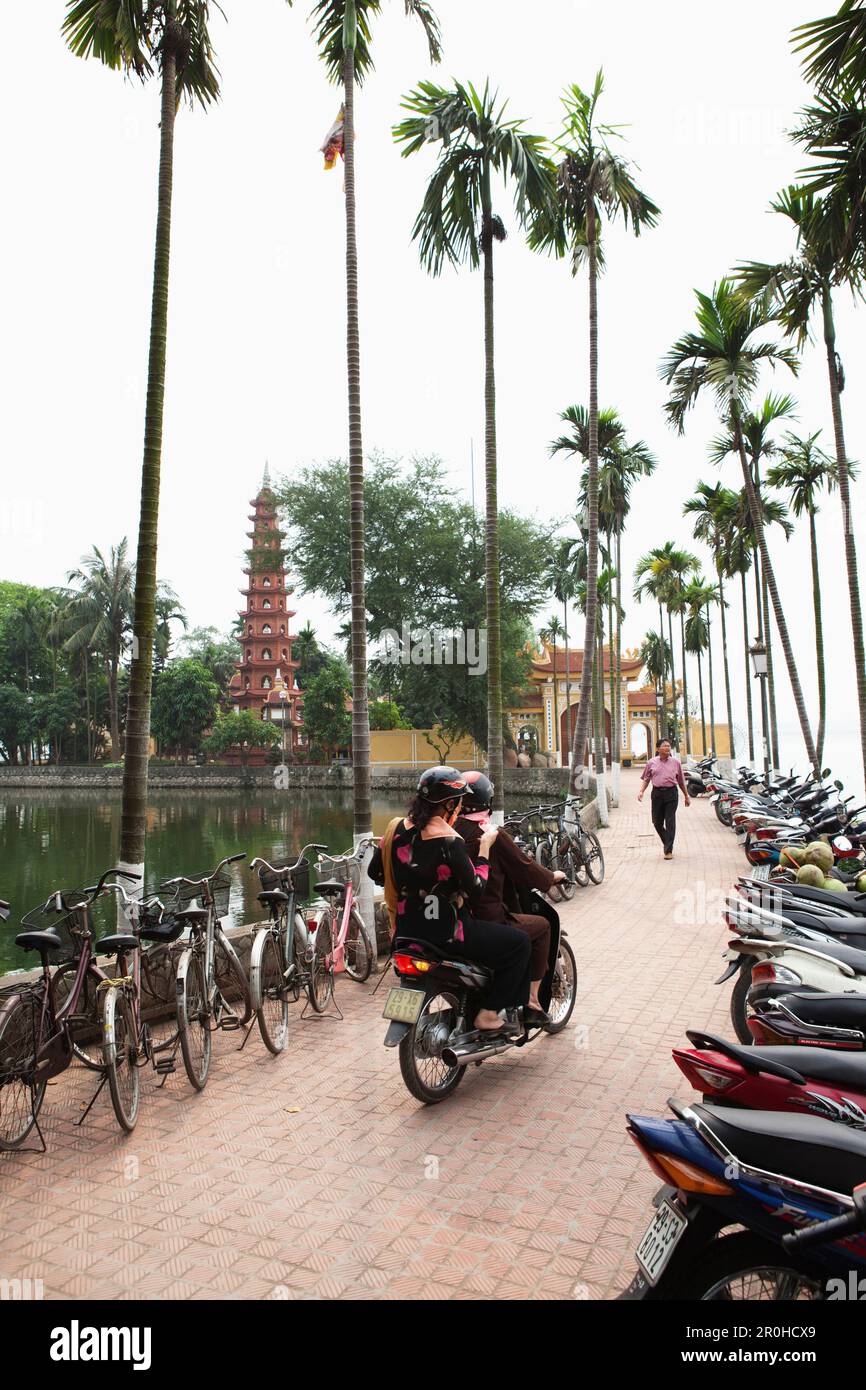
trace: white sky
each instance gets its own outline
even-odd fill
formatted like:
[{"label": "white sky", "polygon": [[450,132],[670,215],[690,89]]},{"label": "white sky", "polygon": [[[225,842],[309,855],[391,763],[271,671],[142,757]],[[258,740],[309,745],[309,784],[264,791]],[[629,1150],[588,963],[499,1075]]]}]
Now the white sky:
[{"label": "white sky", "polygon": [[[267,457],[275,475],[346,451],[342,178],[322,171],[319,147],[339,105],[309,38],[306,0],[290,11],[282,0],[226,0],[227,24],[215,15],[213,33],[223,77],[223,102],[208,114],[182,112],[177,124],[169,350],[161,512],[161,575],[176,587],[194,623],[227,627],[237,606],[247,507]],[[807,94],[787,40],[791,26],[822,11],[816,0],[730,0],[724,11],[682,0],[603,7],[585,0],[438,0],[446,54],[440,78],[491,79],[532,129],[552,136],[559,127],[559,94],[568,81],[588,86],[600,65],[607,73],[603,117],[622,124],[643,185],[664,211],[660,227],[637,241],[612,233],[600,299],[600,395],[660,456],[659,472],[637,494],[624,563],[665,539],[691,540],[680,507],[698,479],[716,480],[705,449],[716,424],[710,404],[696,411],[681,441],[664,422],[657,362],[673,340],[692,325],[692,288],[706,288],[740,259],[777,259],[792,250],[786,223],[766,212],[769,198],[794,177],[803,159],[784,134]],[[1,232],[5,285],[0,576],[42,584],[58,584],[87,549],[136,535],[156,185],[158,92],[67,54],[60,36],[61,2],[11,7],[0,61],[8,206]],[[402,161],[389,133],[403,93],[429,72],[423,35],[393,0],[375,27],[376,68],[356,104],[365,442],[392,454],[438,453],[467,490],[473,438],[479,488],[484,450],[481,276],[465,271],[432,282],[421,270],[409,234],[433,157]],[[503,197],[499,206],[513,234],[496,255],[499,468],[502,503],[566,522],[574,508],[576,469],[546,455],[561,408],[586,399],[586,288],[560,264],[529,254]],[[856,713],[837,504],[820,519],[830,674],[830,761],[854,779]],[[773,549],[809,687],[812,631],[806,535]],[[861,455],[866,416],[857,370],[864,320],[839,299],[839,344],[850,383],[844,399],[850,453]],[[823,354],[814,349],[797,384],[801,432],[830,428]],[[631,604],[625,632],[636,645],[654,615]],[[298,616],[331,631],[322,603],[305,597]],[[722,476],[735,487],[739,477],[732,461]],[[737,651],[739,628],[734,611],[730,646]]]}]

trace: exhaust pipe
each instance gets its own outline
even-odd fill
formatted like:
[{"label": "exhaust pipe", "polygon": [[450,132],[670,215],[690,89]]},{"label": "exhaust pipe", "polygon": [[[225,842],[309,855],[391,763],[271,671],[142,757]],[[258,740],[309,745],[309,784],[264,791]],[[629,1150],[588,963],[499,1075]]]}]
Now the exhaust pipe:
[{"label": "exhaust pipe", "polygon": [[442,1049],[441,1056],[447,1067],[464,1066],[471,1062],[481,1061],[498,1054],[515,1045],[513,1039],[503,1039],[493,1043],[468,1043]]}]

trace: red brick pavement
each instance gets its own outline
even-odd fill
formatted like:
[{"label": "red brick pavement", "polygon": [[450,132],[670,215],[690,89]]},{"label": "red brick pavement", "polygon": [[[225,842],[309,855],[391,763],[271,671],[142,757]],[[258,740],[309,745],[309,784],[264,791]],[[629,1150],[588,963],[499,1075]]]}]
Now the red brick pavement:
[{"label": "red brick pavement", "polygon": [[453,1097],[438,1107],[421,1108],[403,1088],[395,1053],[382,1048],[381,993],[340,980],[337,993],[346,1018],[292,1019],[289,1047],[280,1059],[269,1057],[255,1032],[242,1054],[233,1035],[218,1038],[206,1092],[194,1096],[180,1072],[161,1090],[145,1072],[140,1119],[133,1136],[121,1138],[105,1094],[80,1129],[73,1125],[93,1087],[89,1075],[78,1067],[50,1087],[42,1115],[49,1153],[0,1155],[0,1278],[42,1279],[46,1298],[430,1298],[606,1298],[625,1286],[656,1181],[624,1133],[623,1112],[662,1113],[667,1095],[685,1086],[668,1053],[688,1026],[725,1028],[728,990],[713,987],[724,937],[719,925],[694,923],[707,894],[728,887],[743,864],[738,847],[704,802],[681,811],[676,859],[664,863],[645,805],[636,804],[637,774],[624,774],[622,805],[603,837],[608,867],[604,886],[582,890],[563,914],[578,961],[580,993],[570,1029],[471,1071]]}]

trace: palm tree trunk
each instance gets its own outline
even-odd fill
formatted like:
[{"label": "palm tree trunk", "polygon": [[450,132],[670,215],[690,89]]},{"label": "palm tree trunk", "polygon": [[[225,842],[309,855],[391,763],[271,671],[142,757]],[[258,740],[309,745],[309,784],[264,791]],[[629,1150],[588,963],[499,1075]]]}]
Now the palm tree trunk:
[{"label": "palm tree trunk", "polygon": [[691,743],[690,714],[688,702],[687,683],[687,670],[684,614],[682,609],[679,614],[681,629],[681,649],[683,680],[683,706],[685,749],[687,755],[691,753]]},{"label": "palm tree trunk", "polygon": [[119,762],[121,754],[119,720],[118,671],[119,657],[113,656],[109,664],[107,674],[109,705],[109,715],[111,746],[111,762]]},{"label": "palm tree trunk", "polygon": [[[353,807],[355,843],[372,832],[370,745],[367,678],[367,644],[365,590],[365,549],[364,472],[361,409],[359,314],[358,295],[358,259],[356,225],[354,134],[355,48],[348,47],[344,59],[344,132],[346,263],[347,362],[349,441],[351,615]],[[368,931],[372,931],[372,904],[371,900],[362,911]]]},{"label": "palm tree trunk", "polygon": [[[663,703],[662,706],[662,716],[661,737],[666,738],[670,737],[670,728],[669,724],[666,687],[667,681],[667,669],[663,672],[661,689]],[[659,600],[659,633],[663,665],[667,668],[665,649],[665,642],[664,623],[662,605]]]},{"label": "palm tree trunk", "polygon": [[622,698],[622,664],[621,655],[622,587],[621,522],[618,521],[616,529],[616,737],[615,747],[617,751],[616,760],[619,765],[622,760],[622,727],[623,723]]},{"label": "palm tree trunk", "polygon": [[706,607],[707,635],[708,677],[708,688],[710,715],[710,736],[711,748],[715,753],[716,747],[716,740],[714,694],[712,645],[711,619],[709,603]]},{"label": "palm tree trunk", "polygon": [[563,600],[564,630],[565,668],[566,700],[566,739],[562,749],[562,757],[563,765],[570,752],[571,742],[571,693],[570,670],[569,662],[570,658],[568,636],[568,620],[567,601]]},{"label": "palm tree trunk", "polygon": [[697,660],[699,689],[699,698],[701,714],[702,732],[702,746],[703,756],[707,755],[707,729],[705,711],[704,693],[702,671],[702,659],[700,650],[696,652]]},{"label": "palm tree trunk", "polygon": [[[177,105],[176,86],[176,37],[168,23],[162,55],[162,81],[158,193],[139,527],[135,582],[132,655],[127,710],[121,815],[120,866],[133,873],[144,874],[152,667],[154,641],[159,499],[165,383],[172,202],[174,125]],[[167,19],[174,21],[175,0],[168,0]],[[114,704],[112,700],[112,743],[115,739]],[[120,749],[113,749],[115,760]]]},{"label": "palm tree trunk", "polygon": [[597,214],[594,202],[590,198],[587,210],[587,235],[589,266],[589,452],[587,490],[588,530],[585,629],[580,699],[571,756],[571,786],[574,793],[580,793],[586,786],[586,771],[583,760],[588,735],[596,632],[598,559],[598,315],[597,292]]},{"label": "palm tree trunk", "polygon": [[823,296],[824,335],[827,359],[840,497],[842,508],[844,545],[847,573],[860,729],[861,755],[864,772],[866,776],[866,657],[857,558],[850,493],[850,475],[846,449],[840,396],[841,390],[837,360],[835,330],[831,294],[828,287]]},{"label": "palm tree trunk", "polygon": [[819,720],[816,742],[819,767],[823,760],[826,724],[826,679],[822,621],[822,607],[815,516],[815,510],[809,508],[810,550],[813,588],[813,605],[815,630],[816,661],[819,703]]},{"label": "palm tree trunk", "polygon": [[485,576],[487,643],[487,751],[488,773],[494,785],[493,818],[495,823],[502,824],[504,797],[500,628],[500,557],[498,499],[494,334],[494,284],[491,173],[489,162],[485,161],[482,183],[482,213],[485,373]]},{"label": "palm tree trunk", "polygon": [[780,762],[775,687],[775,669],[773,655],[772,632],[769,609],[769,599],[765,572],[762,577],[763,620],[767,658],[767,678],[772,764],[778,769]]},{"label": "palm tree trunk", "polygon": [[812,735],[802,689],[785,617],[766,543],[760,506],[745,451],[738,411],[735,404],[732,412],[737,450],[739,454],[752,523],[760,551],[765,575],[773,605],[774,612],[805,747],[812,767],[817,767],[817,755]]},{"label": "palm tree trunk", "polygon": [[729,755],[733,761],[735,757],[735,747],[731,689],[728,649],[727,642],[726,607],[721,569],[717,569],[721,620],[723,669],[729,738]]},{"label": "palm tree trunk", "polygon": [[749,761],[754,764],[755,754],[753,706],[751,691],[751,674],[750,667],[746,570],[740,570],[743,625],[744,666],[746,685],[746,695]]},{"label": "palm tree trunk", "polygon": [[671,697],[673,712],[672,721],[674,739],[678,747],[681,734],[678,723],[678,695],[676,683],[673,634],[672,627],[672,616],[669,607],[667,611],[668,631],[668,638],[670,649],[671,681]]}]

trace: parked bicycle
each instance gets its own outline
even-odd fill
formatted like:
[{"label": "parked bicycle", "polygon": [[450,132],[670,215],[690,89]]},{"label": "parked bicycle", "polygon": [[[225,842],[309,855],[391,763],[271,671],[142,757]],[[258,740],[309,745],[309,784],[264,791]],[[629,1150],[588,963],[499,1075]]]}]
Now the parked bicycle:
[{"label": "parked bicycle", "polygon": [[275,1056],[285,1048],[288,1035],[288,1001],[291,994],[296,1002],[304,989],[315,1012],[322,1012],[328,1001],[329,978],[326,959],[313,950],[315,928],[310,928],[298,903],[309,895],[310,871],[306,855],[309,850],[325,851],[328,846],[314,843],[304,847],[295,863],[277,867],[260,857],[252,859],[250,869],[258,872],[262,888],[257,898],[270,912],[271,920],[256,931],[252,945],[250,963],[250,987],[253,1007],[264,1044]]},{"label": "parked bicycle", "polygon": [[[0,1150],[18,1149],[37,1123],[48,1081],[68,1068],[77,1052],[72,1039],[74,1023],[81,1020],[79,1004],[89,991],[95,1001],[114,983],[96,963],[95,951],[108,956],[135,949],[138,941],[130,934],[117,933],[94,943],[91,919],[92,904],[115,885],[108,884],[110,878],[137,879],[137,875],[110,868],[92,888],[54,892],[45,903],[22,917],[23,930],[14,940],[25,951],[35,950],[41,959],[41,977],[33,983],[7,989],[0,1010]],[[114,1085],[127,1096],[126,1117],[134,1106],[132,1124],[137,1114],[137,1086],[125,1080],[129,1051],[123,1031],[127,1022],[125,1013],[115,1032],[114,1064],[124,1076],[115,1075]],[[82,1118],[82,1122],[109,1076],[108,1057],[113,1054],[105,1050],[98,1068],[103,1077]],[[59,964],[59,969],[52,976],[51,964]]]},{"label": "parked bicycle", "polygon": [[365,840],[353,851],[341,856],[320,856],[316,864],[317,873],[327,872],[332,876],[318,879],[313,888],[325,902],[314,910],[315,931],[314,953],[325,994],[324,1003],[333,995],[334,975],[345,971],[354,981],[365,982],[370,975],[374,961],[374,950],[368,939],[364,923],[356,906],[356,896],[360,887],[361,862],[372,840]]},{"label": "parked bicycle", "polygon": [[224,857],[212,873],[198,878],[179,876],[166,881],[159,891],[171,890],[174,896],[166,909],[171,918],[189,929],[189,941],[179,957],[176,980],[177,1019],[182,1057],[187,1077],[195,1089],[202,1090],[206,1084],[211,1058],[213,1032],[218,1028],[227,1031],[237,1030],[251,1020],[253,1009],[249,982],[235,950],[222,928],[220,920],[228,911],[231,879],[224,871],[227,865],[245,859],[245,852]]}]

